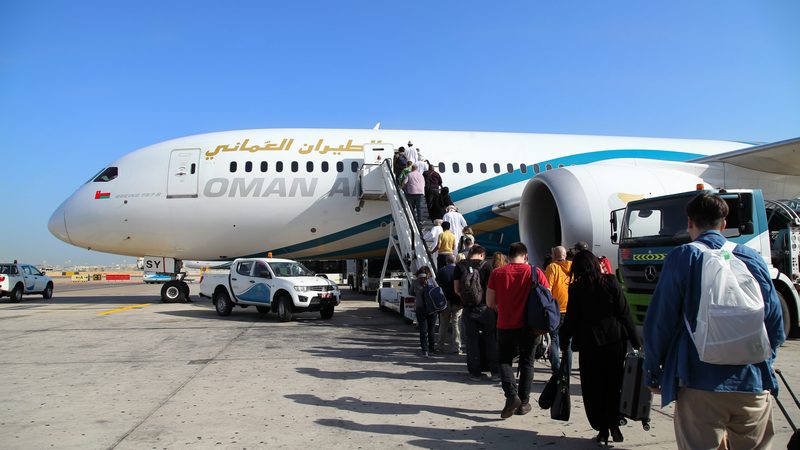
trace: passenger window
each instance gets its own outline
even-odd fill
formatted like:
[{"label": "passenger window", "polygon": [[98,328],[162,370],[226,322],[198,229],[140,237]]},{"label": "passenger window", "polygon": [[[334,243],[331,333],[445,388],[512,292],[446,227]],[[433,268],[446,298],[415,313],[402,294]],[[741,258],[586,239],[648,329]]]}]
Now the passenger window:
[{"label": "passenger window", "polygon": [[250,173],[248,172],[252,172],[252,168],[253,168],[252,162],[248,161],[245,164],[245,172]]},{"label": "passenger window", "polygon": [[268,168],[268,164],[266,161],[262,161],[260,165],[260,168],[261,172],[267,172]]},{"label": "passenger window", "polygon": [[445,173],[446,166],[445,163],[441,162],[438,165],[438,169],[440,173]]},{"label": "passenger window", "polygon": [[297,161],[292,161],[291,164],[291,171],[294,173],[298,171],[299,169],[299,165]]},{"label": "passenger window", "polygon": [[281,161],[277,161],[275,164],[275,170],[278,172],[282,172],[283,168],[283,162]]},{"label": "passenger window", "polygon": [[256,261],[253,276],[261,278],[272,278],[268,268],[267,264],[261,261]]},{"label": "passenger window", "polygon": [[29,266],[31,271],[31,273],[32,275],[41,276],[42,274],[37,268],[33,266]]},{"label": "passenger window", "polygon": [[344,168],[343,162],[342,161],[338,161],[336,164],[337,170],[339,173],[343,172]]},{"label": "passenger window", "polygon": [[472,163],[466,163],[466,170],[468,173],[472,173],[473,171],[473,167]]},{"label": "passenger window", "polygon": [[31,271],[29,266],[22,266],[22,270],[24,274],[29,275],[31,275]]},{"label": "passenger window", "polygon": [[459,167],[459,163],[453,163],[453,172],[455,173],[459,173],[460,168]]},{"label": "passenger window", "polygon": [[500,164],[498,163],[494,163],[493,166],[494,172],[498,174],[500,173]]},{"label": "passenger window", "polygon": [[480,163],[480,169],[481,173],[486,173],[487,171],[487,167],[485,163]]},{"label": "passenger window", "polygon": [[312,161],[308,161],[306,164],[306,168],[307,172],[313,172],[314,168],[314,165]]},{"label": "passenger window", "polygon": [[321,168],[322,172],[328,172],[329,168],[329,164],[327,161],[323,161],[321,164]]},{"label": "passenger window", "polygon": [[514,171],[514,169],[513,164],[509,163],[508,165],[507,163],[507,169],[508,173],[513,173]]},{"label": "passenger window", "polygon": [[527,166],[524,164],[520,164],[520,169],[521,173],[527,173]]},{"label": "passenger window", "polygon": [[565,167],[565,165],[563,164],[558,164],[559,169],[560,168]]},{"label": "passenger window", "polygon": [[93,181],[96,182],[107,182],[111,181],[116,178],[117,178],[118,174],[118,167],[108,167],[95,177]]},{"label": "passenger window", "polygon": [[538,164],[534,164],[533,167],[534,173],[538,174],[539,172],[540,174],[540,168]]},{"label": "passenger window", "polygon": [[357,173],[358,169],[359,165],[357,161],[353,161],[352,163],[351,161],[351,171],[355,173],[356,171]]},{"label": "passenger window", "polygon": [[229,166],[229,169],[231,173],[235,173],[237,170],[237,163],[234,161],[232,161]]},{"label": "passenger window", "polygon": [[252,267],[252,261],[245,261],[247,262],[242,262],[238,263],[237,269],[237,273],[241,275],[248,276],[250,275]]},{"label": "passenger window", "polygon": [[552,165],[548,163],[547,165],[546,163],[546,170],[550,170],[552,169]]}]

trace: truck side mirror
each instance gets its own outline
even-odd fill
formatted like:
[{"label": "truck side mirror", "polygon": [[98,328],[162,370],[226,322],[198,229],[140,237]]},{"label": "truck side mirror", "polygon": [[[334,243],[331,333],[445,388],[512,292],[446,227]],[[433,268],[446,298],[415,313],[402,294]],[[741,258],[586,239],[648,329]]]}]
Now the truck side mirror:
[{"label": "truck side mirror", "polygon": [[619,233],[616,232],[612,233],[611,238],[612,243],[616,244],[618,240],[618,234]]},{"label": "truck side mirror", "polygon": [[754,233],[754,227],[753,223],[748,221],[748,222],[741,224],[739,228],[740,234],[745,235],[749,235]]}]

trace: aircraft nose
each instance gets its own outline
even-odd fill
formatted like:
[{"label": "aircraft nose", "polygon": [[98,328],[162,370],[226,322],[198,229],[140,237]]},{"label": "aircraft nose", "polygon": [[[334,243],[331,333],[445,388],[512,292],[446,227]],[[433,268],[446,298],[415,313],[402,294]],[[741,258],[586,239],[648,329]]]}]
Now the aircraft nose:
[{"label": "aircraft nose", "polygon": [[52,215],[49,220],[48,225],[49,232],[62,241],[72,244],[67,231],[65,212],[65,205],[63,202]]}]

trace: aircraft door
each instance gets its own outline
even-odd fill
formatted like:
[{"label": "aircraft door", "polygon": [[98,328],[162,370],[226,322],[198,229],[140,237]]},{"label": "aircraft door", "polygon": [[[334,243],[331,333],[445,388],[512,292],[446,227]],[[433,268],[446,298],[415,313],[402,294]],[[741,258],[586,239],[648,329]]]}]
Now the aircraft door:
[{"label": "aircraft door", "polygon": [[362,199],[381,199],[386,197],[386,190],[380,164],[387,160],[392,161],[394,153],[394,148],[392,144],[364,144],[364,163],[359,174],[359,179]]},{"label": "aircraft door", "polygon": [[199,165],[200,149],[179,149],[172,151],[170,158],[167,191],[167,198],[198,198]]}]

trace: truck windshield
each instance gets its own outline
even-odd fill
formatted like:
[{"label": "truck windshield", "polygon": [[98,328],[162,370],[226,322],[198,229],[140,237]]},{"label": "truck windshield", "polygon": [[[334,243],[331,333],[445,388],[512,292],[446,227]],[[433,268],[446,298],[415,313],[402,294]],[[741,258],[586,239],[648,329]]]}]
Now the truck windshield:
[{"label": "truck windshield", "polygon": [[[629,205],[622,226],[620,245],[673,245],[691,242],[687,229],[687,216],[685,212],[686,205],[693,197],[680,196],[666,198],[640,201]],[[726,219],[726,227],[721,233],[727,238],[735,237],[741,235],[740,227],[752,220],[752,194],[746,193],[740,194],[721,194],[729,207],[729,213]]]},{"label": "truck windshield", "polygon": [[283,277],[314,276],[314,273],[309,270],[301,264],[296,262],[272,262],[268,264],[277,277]]}]

